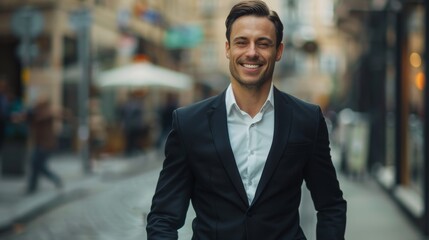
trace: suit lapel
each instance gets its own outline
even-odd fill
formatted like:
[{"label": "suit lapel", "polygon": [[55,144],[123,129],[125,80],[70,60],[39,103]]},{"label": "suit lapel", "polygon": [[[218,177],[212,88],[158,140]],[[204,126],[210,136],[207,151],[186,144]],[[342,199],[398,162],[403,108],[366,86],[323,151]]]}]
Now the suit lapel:
[{"label": "suit lapel", "polygon": [[286,100],[276,88],[274,88],[274,101],[275,109],[274,132],[272,145],[267,158],[262,175],[257,188],[254,199],[252,203],[256,202],[266,187],[278,164],[284,149],[285,149],[288,140],[293,116],[293,112],[291,106],[286,101]]},{"label": "suit lapel", "polygon": [[225,100],[225,90],[223,94],[219,95],[213,106],[211,110],[208,111],[208,115],[210,127],[216,149],[220,159],[223,165],[235,188],[239,194],[241,199],[246,206],[248,206],[248,202],[247,197],[235,160],[231,147],[228,132],[226,111]]}]

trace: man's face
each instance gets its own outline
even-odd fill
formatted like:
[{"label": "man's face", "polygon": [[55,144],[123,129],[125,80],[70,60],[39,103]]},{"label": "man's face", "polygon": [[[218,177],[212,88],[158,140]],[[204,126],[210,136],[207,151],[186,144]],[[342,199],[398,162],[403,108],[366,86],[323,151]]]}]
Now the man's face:
[{"label": "man's face", "polygon": [[232,26],[230,38],[226,43],[225,48],[227,57],[230,61],[229,66],[233,81],[237,81],[241,85],[250,88],[260,88],[264,83],[271,82],[275,64],[276,61],[280,60],[283,50],[283,43],[276,49],[276,38],[275,27],[273,23],[265,17],[249,16],[244,16],[237,19]]}]

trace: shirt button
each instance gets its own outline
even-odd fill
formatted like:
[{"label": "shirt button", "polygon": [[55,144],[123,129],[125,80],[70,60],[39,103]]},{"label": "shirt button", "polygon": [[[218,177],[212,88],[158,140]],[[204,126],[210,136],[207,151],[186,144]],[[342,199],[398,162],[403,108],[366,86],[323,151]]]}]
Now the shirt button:
[{"label": "shirt button", "polygon": [[256,125],[254,123],[250,125],[250,127],[254,127]]}]

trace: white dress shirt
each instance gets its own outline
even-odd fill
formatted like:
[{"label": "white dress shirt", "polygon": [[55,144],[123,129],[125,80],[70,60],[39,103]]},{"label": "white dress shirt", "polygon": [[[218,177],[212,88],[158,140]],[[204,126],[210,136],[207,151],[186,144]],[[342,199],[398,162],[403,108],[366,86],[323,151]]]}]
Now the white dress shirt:
[{"label": "white dress shirt", "polygon": [[273,87],[272,85],[267,99],[261,109],[253,118],[248,114],[240,109],[236,102],[231,85],[226,89],[226,96],[225,101],[226,105],[228,130],[231,146],[239,172],[245,188],[249,204],[252,203],[257,187],[260,180],[265,163],[272,144],[274,129],[274,108]]}]

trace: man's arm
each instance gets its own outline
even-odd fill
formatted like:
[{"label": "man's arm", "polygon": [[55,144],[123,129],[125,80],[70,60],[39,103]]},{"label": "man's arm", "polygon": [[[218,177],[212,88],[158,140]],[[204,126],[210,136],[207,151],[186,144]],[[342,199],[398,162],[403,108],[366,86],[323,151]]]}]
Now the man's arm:
[{"label": "man's arm", "polygon": [[346,221],[346,215],[347,203],[343,198],[343,194],[340,188],[335,169],[332,163],[330,152],[328,130],[323,116],[319,108],[319,122],[311,157],[305,169],[305,179],[307,187],[310,191],[317,213],[317,227],[316,232],[317,240],[344,240]]},{"label": "man's arm", "polygon": [[186,153],[180,132],[176,110],[173,114],[173,123],[172,130],[167,140],[165,149],[166,157],[158,181],[155,193],[152,202],[151,210],[148,216],[148,222],[146,227],[148,240],[157,240],[178,239],[178,234],[177,230],[183,226],[184,224],[189,204],[193,181],[191,172],[187,162]]}]

